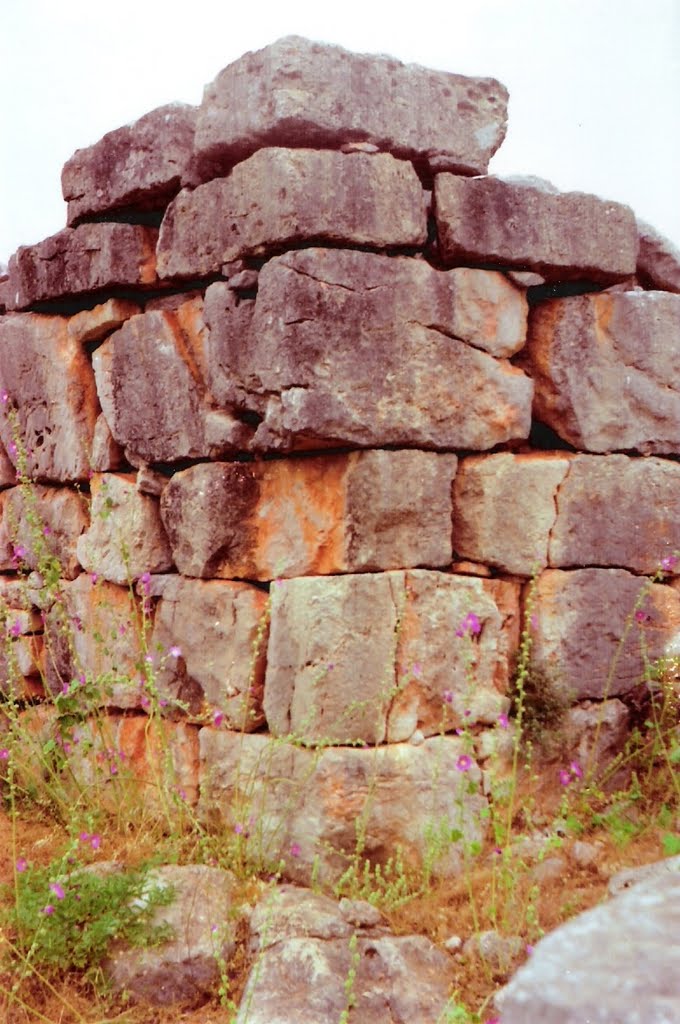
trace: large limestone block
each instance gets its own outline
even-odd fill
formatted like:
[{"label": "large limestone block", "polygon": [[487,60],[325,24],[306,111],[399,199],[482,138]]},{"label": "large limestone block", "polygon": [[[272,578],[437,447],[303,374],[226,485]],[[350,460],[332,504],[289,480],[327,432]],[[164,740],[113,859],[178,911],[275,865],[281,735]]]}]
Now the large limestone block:
[{"label": "large limestone block", "polygon": [[249,255],[267,255],[290,246],[316,241],[386,248],[423,245],[427,235],[425,202],[421,184],[411,165],[385,154],[338,153],[301,149],[270,148],[261,150],[233,169],[228,177],[216,179],[191,191],[183,190],[169,206],[162,223],[158,245],[158,273],[161,278],[193,278],[218,273],[224,263]]},{"label": "large limestone block", "polygon": [[193,181],[192,160],[197,108],[186,104],[174,103],[155,109],[133,123],[110,132],[92,146],[77,150],[64,166],[61,179],[63,197],[68,204],[68,224],[72,226],[84,218],[107,211],[133,210],[160,210],[179,191],[183,180],[187,183]]},{"label": "large limestone block", "polygon": [[17,486],[4,492],[0,500],[0,566],[5,569],[29,568],[45,570],[48,561],[55,559],[59,564],[58,574],[67,579],[73,579],[80,572],[80,561],[77,554],[77,542],[90,521],[83,497],[69,488],[58,488],[39,485]]},{"label": "large limestone block", "polygon": [[[23,314],[5,316],[0,323],[0,436],[6,449],[11,452],[20,447],[26,458],[26,469],[29,476],[48,480],[73,481],[86,479],[89,472],[89,460],[98,408],[94,377],[88,358],[79,341],[68,330],[68,319],[61,317]],[[12,422],[10,410],[15,410],[16,424]]]},{"label": "large limestone block", "polygon": [[93,223],[74,228],[67,228],[35,245],[20,247],[9,261],[10,308],[20,310],[39,303],[115,288],[147,288],[156,282],[156,268],[155,249],[157,237],[157,229],[139,225],[122,223]]},{"label": "large limestone block", "polygon": [[215,408],[206,388],[205,326],[202,299],[195,298],[179,304],[176,309],[152,310],[130,319],[94,352],[93,365],[99,399],[114,440],[125,449],[132,462],[171,462],[186,458],[216,457],[246,446],[252,431],[234,419],[228,412]]},{"label": "large limestone block", "polygon": [[513,183],[493,177],[466,178],[441,173],[435,177],[434,202],[440,253],[447,264],[471,262],[493,263],[537,272],[549,280],[580,279],[611,284],[635,273],[638,245],[637,226],[633,212],[628,207],[583,193],[553,193],[526,183]]},{"label": "large limestone block", "polygon": [[[411,259],[398,260],[363,252],[309,249],[274,257],[261,271],[249,342],[246,346],[224,314],[223,284],[212,285],[206,294],[205,317],[222,360],[222,398],[262,418],[253,443],[263,448],[317,447],[330,444],[383,445],[445,449],[458,448],[485,449],[507,440],[528,436],[533,382],[506,359],[497,359],[476,347],[483,332],[465,330],[471,344],[452,336],[466,318],[463,313],[456,324],[455,297],[460,290],[445,276]],[[500,325],[499,305],[493,305],[493,322]]]},{"label": "large limestone block", "polygon": [[663,236],[650,225],[638,219],[639,249],[637,268],[637,276],[645,285],[655,289],[676,293],[680,293],[680,250],[668,239]]},{"label": "large limestone block", "polygon": [[676,870],[635,886],[608,902],[594,907],[562,925],[539,941],[531,956],[495,998],[503,1024],[525,1024],[529,1021],[540,1021],[544,1024],[583,1024],[586,1020],[604,1024],[671,1024],[680,1019],[680,946],[677,940],[680,929],[680,873]]},{"label": "large limestone block", "polygon": [[83,568],[113,583],[125,584],[145,573],[164,572],[173,566],[171,549],[161,521],[158,500],[137,490],[135,474],[96,474],[91,481],[92,500],[89,530],[80,537],[77,544],[78,557]]},{"label": "large limestone block", "polygon": [[453,537],[454,549],[459,557],[491,565],[505,572],[527,576],[548,564],[548,543],[557,515],[556,494],[569,469],[569,458],[554,454],[526,454],[499,453],[491,455],[466,458],[460,462],[453,488]]},{"label": "large limestone block", "polygon": [[[163,581],[160,600],[155,613],[151,648],[161,660],[155,675],[159,692],[185,705],[190,714],[223,718],[227,727],[249,731],[263,725],[262,701],[268,629],[268,596],[264,591],[246,584],[222,581],[187,580],[172,575]],[[178,647],[180,653],[169,657],[166,653]]]},{"label": "large limestone block", "polygon": [[645,453],[680,453],[680,296],[665,293],[637,291],[586,295],[549,301],[533,309],[527,346],[522,354],[522,363],[535,381],[535,416],[575,447],[589,451],[635,450]]},{"label": "large limestone block", "polygon": [[622,569],[587,568],[569,571],[548,569],[538,577],[535,588],[535,603],[530,624],[533,639],[531,657],[537,683],[550,688],[570,704],[586,698],[610,698],[630,692],[645,676],[645,657],[651,662],[666,655],[669,647],[680,629],[680,593],[665,585],[653,584]]},{"label": "large limestone block", "polygon": [[426,168],[482,174],[505,135],[508,91],[495,79],[466,77],[405,64],[385,56],[355,54],[336,46],[316,43],[297,36],[288,36],[257,52],[248,53],[221,71],[213,83],[207,86],[199,112],[195,148],[204,175],[211,176],[245,158],[262,146],[282,145],[336,148],[355,142],[368,143]]},{"label": "large limestone block", "polygon": [[339,577],[296,579],[274,584],[271,597],[271,624],[265,681],[264,708],[270,730],[279,737],[291,734],[308,743],[394,742],[410,738],[417,730],[426,735],[475,723],[493,724],[506,709],[512,658],[518,642],[518,588],[509,583],[418,570]]},{"label": "large limestone block", "polygon": [[243,734],[204,728],[199,731],[201,792],[199,814],[219,827],[236,831],[247,845],[247,855],[269,867],[281,864],[282,876],[302,884],[336,882],[356,856],[360,843],[359,870],[364,859],[384,865],[400,846],[405,864],[420,868],[432,853],[433,842],[441,852],[432,866],[434,876],[447,877],[459,875],[464,865],[463,845],[483,838],[484,820],[480,813],[487,803],[481,792],[481,771],[467,753],[463,738],[434,736],[419,745],[393,744],[371,749],[341,748],[310,750],[259,734]]},{"label": "large limestone block", "polygon": [[603,456],[577,455],[570,459],[568,472],[557,492],[557,517],[550,538],[548,552],[550,565],[559,568],[586,566],[620,566],[639,573],[655,573],[665,557],[680,549],[680,464],[660,458],[631,458],[622,454]]},{"label": "large limestone block", "polygon": [[339,455],[249,463],[217,463],[196,465],[174,475],[164,490],[161,504],[162,514],[178,568],[184,575],[265,580],[284,577],[408,567],[417,565],[444,566],[451,562],[451,484],[456,468],[456,456],[416,451],[368,451]]}]

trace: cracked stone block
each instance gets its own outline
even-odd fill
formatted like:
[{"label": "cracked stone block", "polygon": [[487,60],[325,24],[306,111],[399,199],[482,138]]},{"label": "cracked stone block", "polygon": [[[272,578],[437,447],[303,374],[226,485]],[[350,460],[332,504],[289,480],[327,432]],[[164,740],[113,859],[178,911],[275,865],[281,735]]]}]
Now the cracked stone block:
[{"label": "cracked stone block", "polygon": [[410,571],[282,581],[271,589],[271,621],[263,706],[270,731],[278,736],[293,735],[306,743],[377,743],[407,740],[417,731],[427,736],[466,725],[494,724],[507,707],[512,658],[518,643],[518,585],[414,569]]},{"label": "cracked stone block", "polygon": [[645,677],[646,664],[664,656],[680,629],[680,594],[670,587],[638,577],[622,569],[585,568],[570,570],[548,570],[538,575],[534,592],[534,604],[530,625],[532,633],[531,666],[542,686],[550,687],[564,702],[572,704],[587,698],[607,699],[631,692]]},{"label": "cracked stone block", "polygon": [[440,255],[448,265],[471,262],[488,263],[539,273],[548,280],[582,279],[603,284],[614,283],[635,273],[638,247],[637,227],[634,214],[627,206],[580,192],[554,194],[532,184],[504,181],[496,176],[466,178],[448,174],[435,176],[434,204]]},{"label": "cracked stone block", "polygon": [[650,225],[638,219],[639,250],[636,273],[638,277],[647,287],[669,292],[680,293],[680,250],[669,240],[663,236]]},{"label": "cracked stone block", "polygon": [[155,249],[158,233],[156,229],[139,225],[122,223],[91,223],[64,230],[32,246],[21,246],[9,260],[9,308],[19,310],[26,309],[36,303],[56,300],[112,288],[147,288],[157,283]]},{"label": "cracked stone block", "polygon": [[73,579],[80,571],[80,563],[77,553],[78,539],[88,525],[89,519],[85,503],[80,494],[70,489],[31,484],[24,487],[11,488],[0,496],[1,517],[0,524],[0,568],[16,570],[20,566],[35,569],[48,558],[53,557],[59,562],[60,574],[67,579]]},{"label": "cracked stone block", "polygon": [[188,576],[268,580],[284,577],[384,569],[419,565],[444,566],[451,562],[451,483],[456,467],[456,456],[416,451],[366,451],[340,455],[250,463],[204,463],[175,474],[164,489],[161,504],[163,520],[179,571]]},{"label": "cracked stone block", "polygon": [[597,701],[584,700],[566,711],[559,725],[566,749],[588,775],[597,779],[597,787],[609,792],[623,788],[630,782],[631,766],[625,763],[613,772],[607,771],[608,767],[623,750],[630,737],[630,712],[625,703],[616,698]]},{"label": "cracked stone block", "polygon": [[137,490],[135,474],[95,474],[91,481],[92,504],[89,529],[80,536],[77,543],[78,558],[84,569],[116,584],[125,584],[145,573],[163,572],[173,567],[172,552],[161,521],[158,500]]},{"label": "cracked stone block", "polygon": [[357,849],[357,823],[361,824],[363,841],[359,867],[363,872],[363,859],[384,865],[400,846],[405,865],[420,869],[437,836],[442,838],[442,852],[432,865],[433,877],[456,877],[464,868],[463,844],[481,840],[485,826],[481,813],[487,802],[481,791],[481,772],[473,760],[463,762],[467,770],[461,772],[461,756],[467,756],[465,741],[460,737],[439,736],[426,739],[418,747],[404,742],[364,750],[350,747],[309,749],[261,734],[243,734],[206,727],[199,731],[201,792],[198,814],[219,829],[238,829],[250,855],[266,867],[280,866],[283,878],[302,884],[334,884],[349,866]]},{"label": "cracked stone block", "polygon": [[[90,454],[98,408],[94,377],[88,358],[79,340],[69,332],[69,320],[63,317],[32,314],[3,316],[0,326],[0,438],[16,464],[18,450],[25,456],[27,474],[32,478],[62,481],[87,480],[90,466]],[[16,423],[11,420],[14,411]]]},{"label": "cracked stone block", "polygon": [[199,111],[196,136],[197,159],[204,175],[213,177],[263,146],[280,145],[338,149],[349,143],[366,143],[422,166],[423,170],[453,170],[463,173],[482,173],[506,134],[507,90],[495,79],[467,77],[404,64],[390,57],[352,53],[339,47],[313,42],[298,36],[288,36],[259,51],[248,53],[222,70],[205,91]]},{"label": "cracked stone block", "polygon": [[109,132],[93,145],[76,151],[63,167],[61,178],[62,194],[68,205],[68,223],[70,227],[83,219],[105,211],[136,210],[146,211],[163,209],[179,190],[183,182],[196,184],[198,180],[193,174],[193,147],[197,108],[186,104],[174,103],[154,109],[133,123]]},{"label": "cracked stone block", "polygon": [[[155,652],[165,652],[156,671],[156,682],[159,692],[185,705],[189,714],[221,719],[231,728],[251,731],[263,725],[262,702],[268,629],[268,594],[248,584],[223,581],[188,580],[171,575],[164,580],[155,615],[150,647]],[[176,645],[181,651],[176,657],[167,655]]]},{"label": "cracked stone block", "polygon": [[654,574],[665,557],[680,549],[680,464],[657,457],[639,458],[616,454],[607,456],[577,455],[570,457],[568,472],[558,490],[557,501],[558,515],[549,539],[549,565],[559,568],[586,566],[619,566],[639,573]]},{"label": "cracked stone block", "polygon": [[252,431],[224,410],[214,409],[206,385],[205,329],[202,298],[198,297],[180,303],[175,309],[153,310],[131,318],[94,352],[93,365],[99,399],[113,438],[123,449],[131,462],[171,462],[186,458],[218,457],[246,446]]},{"label": "cracked stone block", "polygon": [[453,488],[453,545],[459,557],[481,562],[509,573],[526,576],[547,565],[549,537],[558,514],[556,495],[568,472],[570,463],[567,456],[538,453],[515,455],[509,452],[478,457],[474,456],[460,461]]},{"label": "cracked stone block", "polygon": [[412,166],[387,154],[341,153],[305,149],[263,148],[233,169],[228,177],[215,179],[193,190],[183,190],[169,206],[163,219],[158,244],[158,273],[161,278],[197,278],[219,273],[223,264],[245,256],[265,256],[300,243],[325,242],[383,248],[423,246],[427,236],[426,213],[422,186]]},{"label": "cracked stone block", "polygon": [[[529,436],[532,381],[506,359],[496,358],[479,348],[484,307],[491,316],[487,337],[505,333],[503,309],[508,293],[500,288],[490,308],[486,296],[471,319],[468,312],[476,303],[468,279],[432,270],[420,260],[390,258],[371,253],[311,248],[271,259],[262,269],[247,346],[223,316],[225,284],[212,285],[206,294],[205,318],[221,357],[222,400],[262,418],[252,445],[269,451],[347,444],[371,447],[386,445],[440,449],[485,449],[507,440]],[[521,325],[521,295],[516,295],[517,325]],[[521,343],[522,327],[517,326],[511,347]],[[458,329],[470,339],[469,343],[453,335]],[[456,315],[457,298],[465,296]]]},{"label": "cracked stone block", "polygon": [[535,381],[534,415],[574,447],[593,452],[633,450],[646,454],[680,453],[680,296],[661,292],[628,291],[577,296],[545,302],[533,309],[527,345],[520,358],[523,366]]}]

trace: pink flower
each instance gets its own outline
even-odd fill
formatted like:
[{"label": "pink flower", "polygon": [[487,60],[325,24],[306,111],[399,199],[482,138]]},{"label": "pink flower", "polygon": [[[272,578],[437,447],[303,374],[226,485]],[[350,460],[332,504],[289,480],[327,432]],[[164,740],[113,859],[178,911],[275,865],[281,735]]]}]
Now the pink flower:
[{"label": "pink flower", "polygon": [[220,711],[215,711],[213,717],[213,723],[216,727],[220,727],[224,720],[224,714]]},{"label": "pink flower", "polygon": [[101,845],[101,838],[99,834],[93,834],[90,838],[90,843],[91,847],[95,852],[99,849]]},{"label": "pink flower", "polygon": [[671,572],[676,564],[678,560],[677,556],[673,555],[665,556],[661,561],[661,567],[663,571],[667,572]]},{"label": "pink flower", "polygon": [[25,547],[21,544],[13,545],[13,554],[15,559],[22,559],[26,557],[27,552]]},{"label": "pink flower", "polygon": [[562,786],[567,786],[572,782],[571,777],[569,772],[565,769],[561,769],[559,772],[559,780]]},{"label": "pink flower", "polygon": [[15,620],[9,631],[11,636],[15,638],[22,634],[22,628],[19,620]]},{"label": "pink flower", "polygon": [[643,610],[639,609],[635,612],[635,620],[640,623],[644,623],[644,622],[648,621],[649,617]]},{"label": "pink flower", "polygon": [[53,905],[49,904],[42,909],[42,913],[48,916],[53,914],[55,909]]},{"label": "pink flower", "polygon": [[290,847],[290,853],[292,857],[299,857],[301,852],[301,845],[297,842],[293,842]]},{"label": "pink flower", "polygon": [[479,619],[476,614],[471,612],[467,614],[456,631],[455,635],[458,637],[462,637],[469,633],[471,635],[478,635],[481,631],[481,624]]},{"label": "pink flower", "polygon": [[178,645],[173,645],[169,650],[170,655],[176,658],[181,657],[182,653],[181,649]]},{"label": "pink flower", "polygon": [[98,575],[95,571],[90,574],[91,583],[96,584],[98,580]]},{"label": "pink flower", "polygon": [[509,720],[507,714],[501,713],[498,717],[498,724],[501,728],[506,729],[509,727]]},{"label": "pink flower", "polygon": [[4,404],[8,403],[9,396],[7,390],[3,389],[0,393],[0,401]]},{"label": "pink flower", "polygon": [[570,765],[570,770],[574,777],[581,779],[583,778],[583,771],[579,763],[573,760]]},{"label": "pink flower", "polygon": [[443,701],[448,704],[453,704],[453,696],[454,696],[452,691],[447,689],[443,692],[442,697]]},{"label": "pink flower", "polygon": [[8,761],[9,757],[9,751],[7,748],[4,748],[0,749],[0,760]]},{"label": "pink flower", "polygon": [[55,882],[50,884],[49,888],[59,900],[63,900],[65,897],[65,893],[63,887],[57,882]]},{"label": "pink flower", "polygon": [[420,663],[416,662],[413,666],[412,671],[413,675],[418,679],[422,674],[422,667]]},{"label": "pink flower", "polygon": [[472,765],[472,760],[468,755],[464,754],[460,755],[456,763],[456,769],[460,772],[465,772],[469,770]]},{"label": "pink flower", "polygon": [[18,873],[23,873],[27,868],[28,864],[27,859],[23,857],[19,857],[16,862],[15,868]]},{"label": "pink flower", "polygon": [[244,832],[244,826],[240,823],[238,823],[234,825],[234,832],[239,835],[243,834]]},{"label": "pink flower", "polygon": [[80,833],[79,837],[80,841],[85,842],[89,842],[91,837],[89,833],[85,831],[84,831]]}]

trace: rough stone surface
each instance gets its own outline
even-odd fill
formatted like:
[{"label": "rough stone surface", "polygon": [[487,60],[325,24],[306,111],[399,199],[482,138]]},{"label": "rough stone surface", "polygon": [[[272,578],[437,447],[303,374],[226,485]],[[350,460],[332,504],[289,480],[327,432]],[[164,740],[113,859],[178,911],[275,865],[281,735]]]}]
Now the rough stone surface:
[{"label": "rough stone surface", "polygon": [[84,569],[113,583],[125,584],[144,573],[154,573],[166,571],[173,566],[171,550],[161,522],[158,501],[137,491],[135,474],[96,474],[91,481],[92,505],[90,527],[78,540],[77,551],[79,560]]},{"label": "rough stone surface", "polygon": [[535,381],[534,415],[573,446],[590,451],[635,450],[645,454],[680,453],[680,390],[677,383],[680,372],[680,296],[657,292],[632,291],[578,296],[544,302],[532,311],[528,343],[522,354],[522,364]]},{"label": "rough stone surface", "polygon": [[628,207],[583,193],[550,194],[543,189],[505,181],[494,177],[465,178],[442,173],[435,178],[434,199],[440,254],[446,263],[483,262],[537,272],[549,280],[581,279],[608,284],[635,273],[638,245],[637,227],[633,212]]},{"label": "rough stone surface", "polygon": [[[528,436],[533,382],[514,366],[452,336],[456,317],[451,315],[449,287],[436,287],[445,277],[429,269],[413,270],[413,260],[398,261],[368,253],[309,248],[273,259],[262,269],[248,346],[224,316],[223,285],[212,285],[206,294],[205,317],[221,356],[224,385],[220,399],[263,417],[252,444],[266,449],[307,448],[337,444],[486,449],[507,440]],[[417,299],[419,276],[433,286],[422,299]],[[498,312],[491,320],[500,323]]]},{"label": "rough stone surface", "polygon": [[[418,730],[425,735],[479,722],[493,724],[508,707],[507,691],[518,630],[518,589],[514,584],[418,570],[371,575],[288,580],[273,588],[264,705],[269,728],[276,735],[294,734],[306,742],[395,742],[408,739]],[[478,619],[479,636],[473,635],[465,625],[471,612]]]},{"label": "rough stone surface", "polygon": [[601,701],[584,701],[566,711],[560,725],[560,729],[565,747],[587,775],[596,778],[598,786],[606,791],[624,788],[630,780],[630,767],[625,765],[620,768],[613,764],[618,755],[622,752],[629,737],[629,709],[621,700],[614,698]]},{"label": "rough stone surface", "polygon": [[651,881],[667,880],[669,874],[676,876],[680,875],[680,854],[634,868],[624,869],[613,875],[609,882],[608,888],[610,895],[619,895],[623,892],[641,883],[647,883]]},{"label": "rough stone surface", "polygon": [[[154,620],[151,649],[164,652],[156,672],[156,683],[160,692],[188,705],[189,714],[223,717],[228,727],[248,731],[263,725],[262,698],[268,626],[266,593],[247,584],[221,581],[185,580],[175,575],[164,580]],[[179,647],[181,654],[167,656],[173,647]]]},{"label": "rough stone surface", "polygon": [[199,113],[196,137],[196,153],[204,174],[211,176],[243,159],[261,146],[284,145],[339,148],[348,143],[365,143],[433,170],[454,170],[464,173],[484,173],[489,160],[505,136],[507,92],[499,82],[489,78],[471,78],[405,64],[388,57],[355,54],[336,46],[315,43],[297,36],[288,36],[257,52],[247,54],[224,69],[206,89]]},{"label": "rough stone surface", "polygon": [[413,167],[386,154],[338,153],[301,149],[268,148],[259,151],[233,169],[227,178],[218,178],[191,191],[183,190],[166,210],[158,243],[158,271],[160,278],[194,278],[219,273],[223,264],[246,255],[265,255],[302,242],[327,242],[383,248],[423,246],[427,233],[425,204],[422,188]]},{"label": "rough stone surface", "polygon": [[[87,356],[80,343],[68,330],[68,319],[61,317],[24,314],[5,316],[0,322],[0,398],[6,394],[6,400],[0,402],[0,435],[6,450],[19,445],[26,458],[26,470],[31,477],[59,481],[85,480],[88,476],[90,454],[98,408],[94,377]],[[8,412],[16,409],[16,437],[13,422]]]},{"label": "rough stone surface", "polygon": [[456,469],[456,456],[414,451],[367,451],[341,455],[244,464],[232,463],[199,464],[174,475],[163,491],[162,514],[178,568],[184,575],[267,580],[284,577],[408,567],[417,565],[446,566],[451,560],[451,482]]},{"label": "rough stone surface", "polygon": [[189,1006],[201,1004],[219,985],[219,960],[228,961],[235,948],[234,936],[233,899],[237,883],[233,875],[218,868],[202,865],[169,865],[153,869],[148,876],[147,886],[171,890],[174,894],[172,902],[155,910],[151,922],[154,926],[168,925],[174,932],[174,937],[158,946],[147,948],[125,948],[120,942],[104,965],[105,974],[115,991],[128,993],[134,1001],[163,1006],[180,1003]]},{"label": "rough stone surface", "polygon": [[58,560],[62,577],[72,580],[80,571],[80,563],[77,554],[77,543],[89,520],[84,499],[70,488],[57,488],[30,484],[28,488],[16,487],[5,492],[0,499],[2,514],[0,525],[0,566],[5,569],[26,568],[37,569],[41,561],[51,556]]},{"label": "rough stone surface", "polygon": [[[604,698],[625,694],[634,688],[644,676],[644,662],[640,647],[640,635],[642,631],[648,659],[661,658],[680,627],[680,594],[663,584],[652,584],[621,569],[586,568],[571,571],[547,570],[538,577],[531,625],[533,638],[532,651],[533,669],[570,704],[585,698]],[[638,610],[646,616],[646,620],[629,622],[640,599]]]},{"label": "rough stone surface", "polygon": [[83,218],[106,211],[162,209],[180,189],[183,178],[185,184],[198,182],[193,173],[193,147],[197,108],[189,105],[176,103],[157,108],[133,123],[110,132],[92,146],[77,150],[64,166],[61,179],[63,196],[68,205],[68,223],[71,227]]},{"label": "rough stone surface", "polygon": [[568,472],[557,493],[558,514],[549,542],[549,564],[559,568],[586,566],[620,566],[639,573],[654,574],[664,559],[680,548],[680,464],[660,458],[632,458],[618,454],[606,456],[577,455],[571,458]]},{"label": "rough stone surface", "polygon": [[223,829],[238,826],[251,856],[272,867],[283,860],[283,877],[301,884],[336,882],[351,863],[357,847],[357,825],[361,824],[364,843],[358,867],[363,872],[363,858],[384,865],[399,843],[405,864],[421,867],[435,833],[447,836],[442,853],[432,866],[435,877],[457,876],[464,866],[461,842],[448,842],[452,830],[464,833],[464,843],[481,839],[483,826],[480,811],[487,803],[480,790],[481,773],[473,760],[466,772],[460,771],[460,756],[466,753],[464,740],[450,736],[427,738],[420,746],[393,744],[372,749],[341,748],[307,749],[259,734],[244,734],[203,727],[200,731],[202,789],[199,808],[202,818]]},{"label": "rough stone surface", "polygon": [[459,463],[453,490],[453,544],[458,556],[492,565],[506,572],[526,576],[547,565],[549,538],[557,517],[556,494],[569,469],[569,458],[556,454],[535,453],[523,455],[501,453],[480,457],[469,457]]},{"label": "rough stone surface", "polygon": [[676,941],[680,926],[680,874],[668,872],[666,877],[636,886],[609,902],[589,910],[564,924],[539,941],[532,955],[495,999],[503,1024],[525,1024],[529,1021],[539,1021],[543,1024],[583,1024],[586,1020],[598,1024],[672,1024],[680,1018],[680,947]]},{"label": "rough stone surface", "polygon": [[99,398],[113,437],[133,462],[171,462],[185,458],[213,457],[225,454],[247,445],[251,432],[227,412],[212,407],[213,403],[206,390],[205,331],[202,299],[196,298],[181,303],[175,310],[153,310],[131,318],[95,351],[93,363]]},{"label": "rough stone surface", "polygon": [[677,247],[648,224],[638,218],[639,249],[636,274],[648,287],[675,293],[680,293],[680,252]]},{"label": "rough stone surface", "polygon": [[10,309],[22,310],[38,303],[99,291],[107,288],[144,288],[156,283],[155,249],[158,231],[154,228],[122,223],[94,223],[66,229],[32,246],[23,246],[10,258],[9,269]]}]

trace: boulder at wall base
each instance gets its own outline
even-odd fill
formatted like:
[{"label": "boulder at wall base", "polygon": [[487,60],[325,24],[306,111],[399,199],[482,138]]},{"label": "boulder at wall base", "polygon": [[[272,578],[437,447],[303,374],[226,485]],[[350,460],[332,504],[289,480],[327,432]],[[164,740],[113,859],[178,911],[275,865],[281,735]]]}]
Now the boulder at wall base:
[{"label": "boulder at wall base", "polygon": [[162,515],[178,568],[184,575],[267,580],[283,577],[385,569],[416,565],[447,566],[451,560],[451,485],[457,457],[429,452],[376,450],[321,457],[276,460],[271,462],[198,464],[174,475],[162,492]]},{"label": "boulder at wall base", "polygon": [[[152,578],[151,594],[161,594],[155,613],[151,648],[159,659],[155,675],[155,683],[159,693],[181,703],[191,715],[209,715],[212,720],[224,720],[227,727],[251,731],[263,725],[262,701],[268,629],[268,596],[264,591],[247,584],[220,580],[187,580],[175,575]],[[179,654],[172,655],[173,648],[179,648]]]},{"label": "boulder at wall base", "polygon": [[[344,250],[311,249],[292,252],[270,260],[260,273],[251,331],[247,347],[225,313],[225,285],[213,284],[206,293],[205,318],[221,362],[218,381],[210,385],[221,401],[261,417],[252,446],[267,450],[286,450],[345,444],[372,447],[386,445],[440,449],[486,449],[505,441],[529,436],[533,382],[505,358],[494,358],[488,351],[517,351],[523,336],[521,294],[509,303],[507,289],[497,288],[492,300],[481,299],[475,318],[455,309],[475,307],[469,280],[433,270],[420,261]],[[514,326],[509,331],[503,310],[513,309]],[[486,332],[479,326],[485,305],[490,326]],[[459,330],[470,342],[454,336]]]},{"label": "boulder at wall base", "polygon": [[485,172],[489,160],[505,136],[508,91],[495,79],[466,77],[404,64],[390,57],[355,54],[339,47],[314,42],[298,36],[288,36],[259,51],[248,53],[222,70],[205,91],[199,111],[196,136],[196,156],[204,176],[212,177],[264,146],[283,145],[335,148],[354,142],[366,143],[427,168],[474,173]]},{"label": "boulder at wall base", "polygon": [[156,229],[139,225],[122,223],[93,223],[65,229],[33,246],[20,247],[9,261],[9,296],[11,309],[22,310],[38,303],[67,298],[110,288],[147,288],[157,283],[155,249],[158,233]]},{"label": "boulder at wall base", "polygon": [[[537,577],[530,627],[532,632],[532,670],[543,686],[551,689],[563,702],[571,704],[586,698],[609,698],[628,693],[645,678],[646,660],[653,661],[666,655],[670,645],[680,630],[680,594],[670,587],[643,579],[621,569],[590,568],[571,570],[547,570]],[[633,616],[637,607],[639,617]]]},{"label": "boulder at wall base", "polygon": [[264,708],[270,730],[279,737],[291,734],[306,743],[394,742],[409,739],[417,730],[426,735],[477,723],[493,725],[510,704],[507,696],[513,655],[518,641],[518,587],[511,583],[418,570],[336,577],[320,577],[283,581],[272,590],[271,625],[265,682]]},{"label": "boulder at wall base", "polygon": [[680,874],[676,871],[637,885],[613,899],[581,914],[562,925],[538,942],[531,956],[494,1000],[503,1024],[527,1024],[530,1020],[545,1024],[644,1024],[673,1024],[680,1019],[680,947],[676,939],[680,931]]},{"label": "boulder at wall base", "polygon": [[[484,824],[482,813],[488,803],[481,792],[481,773],[460,737],[431,737],[419,745],[393,744],[370,749],[342,748],[309,749],[261,734],[245,734],[206,727],[199,731],[201,791],[199,813],[203,820],[238,836],[245,845],[244,856],[268,869],[281,870],[282,877],[303,884],[334,884],[353,862],[363,877],[364,859],[384,866],[399,846],[405,865],[417,870],[432,860],[433,846],[438,852],[430,869],[436,877],[454,877],[463,870],[465,845],[482,839]],[[362,850],[356,864],[357,842]]]},{"label": "boulder at wall base", "polygon": [[316,241],[385,248],[423,246],[427,236],[426,209],[422,187],[412,166],[387,154],[337,153],[307,149],[263,148],[231,171],[228,177],[215,179],[193,190],[183,190],[169,206],[162,222],[158,244],[158,273],[161,278],[196,278],[219,273],[223,264],[248,255],[264,256],[298,243]]},{"label": "boulder at wall base", "polygon": [[573,446],[588,451],[636,450],[644,454],[680,454],[680,390],[677,383],[680,372],[680,295],[639,291],[584,295],[544,302],[532,310],[528,343],[521,356],[522,365],[535,381],[534,415]]},{"label": "boulder at wall base", "polygon": [[114,210],[160,210],[179,191],[182,183],[194,183],[192,172],[193,147],[197,108],[186,104],[174,103],[153,110],[133,123],[109,132],[93,146],[77,150],[64,166],[61,178],[63,196],[68,205],[68,225],[72,226],[88,216]]},{"label": "boulder at wall base", "polygon": [[434,204],[440,254],[446,265],[475,262],[535,271],[549,280],[581,279],[609,285],[635,273],[638,247],[637,225],[632,210],[626,206],[580,192],[555,194],[527,183],[517,183],[490,176],[470,178],[441,174],[435,177]]}]

